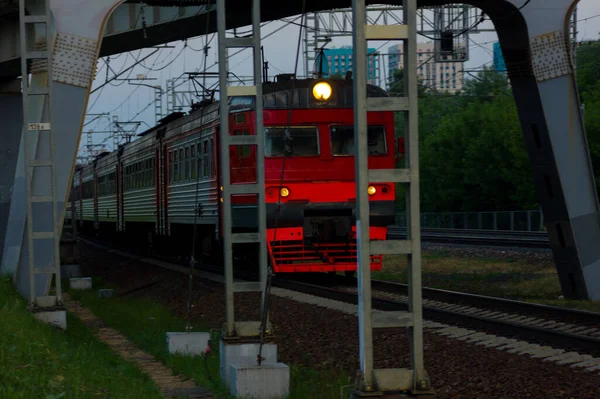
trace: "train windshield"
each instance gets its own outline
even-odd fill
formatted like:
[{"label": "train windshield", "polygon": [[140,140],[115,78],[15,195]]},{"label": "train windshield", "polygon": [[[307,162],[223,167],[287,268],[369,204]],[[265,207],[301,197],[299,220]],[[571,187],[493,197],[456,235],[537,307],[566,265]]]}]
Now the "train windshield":
[{"label": "train windshield", "polygon": [[[319,156],[319,145],[318,132],[316,127],[289,127],[289,149],[288,156]],[[283,156],[285,150],[284,139],[285,127],[265,127],[265,156]]]},{"label": "train windshield", "polygon": [[[350,156],[354,155],[354,125],[350,125],[346,126],[331,126],[331,142],[332,154],[335,156]],[[368,155],[385,155],[387,152],[385,130],[384,126],[368,126]]]}]

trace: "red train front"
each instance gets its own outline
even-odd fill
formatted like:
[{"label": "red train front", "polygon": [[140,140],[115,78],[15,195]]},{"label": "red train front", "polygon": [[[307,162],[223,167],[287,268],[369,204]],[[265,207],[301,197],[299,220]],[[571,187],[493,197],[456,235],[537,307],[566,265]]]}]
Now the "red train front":
[{"label": "red train front", "polygon": [[[293,80],[285,77],[276,82],[263,82],[265,141],[265,194],[267,210],[267,235],[270,261],[276,273],[308,272],[354,272],[356,267],[355,209],[356,201],[354,156],[353,89],[351,80]],[[76,170],[74,195],[77,211],[75,216],[81,228],[123,244],[183,258],[191,253],[191,237],[195,237],[195,256],[202,255],[211,262],[220,257],[222,233],[222,207],[220,185],[220,111],[218,102],[205,101],[187,114],[173,113],[132,141]],[[369,168],[394,168],[396,151],[394,137],[394,116],[392,112],[369,112],[368,116]],[[374,184],[369,187],[371,239],[386,239],[387,227],[394,222],[395,188],[393,184]],[[255,123],[254,97],[233,97],[230,102],[229,135],[253,135]],[[246,145],[230,147],[231,183],[256,182],[256,148]],[[233,196],[232,201],[232,228],[234,232],[257,231],[257,205],[255,196]],[[373,97],[387,96],[386,92],[376,86],[368,86],[368,96]],[[382,256],[372,256],[371,269],[380,270]]]},{"label": "red train front", "polygon": [[[355,206],[356,202],[352,81],[336,80],[325,81],[307,80],[286,81],[264,85],[265,173],[267,211],[267,237],[270,260],[275,273],[300,272],[356,272]],[[369,168],[391,169],[395,165],[394,116],[392,112],[369,112],[368,116]],[[394,224],[395,204],[395,188],[393,184],[374,184],[369,186],[370,210],[370,239],[386,240],[387,226]],[[233,155],[232,182],[255,181],[253,169],[251,174],[246,165],[254,165],[254,154],[248,149],[238,148]],[[254,112],[247,110],[235,111],[235,106],[231,118],[232,133],[251,130],[254,123]],[[247,209],[244,199],[238,198],[233,207],[234,229]],[[315,86],[318,82],[331,88],[327,100],[318,100]],[[388,96],[381,88],[369,86],[369,97]],[[371,257],[371,270],[381,270],[381,255]]]}]

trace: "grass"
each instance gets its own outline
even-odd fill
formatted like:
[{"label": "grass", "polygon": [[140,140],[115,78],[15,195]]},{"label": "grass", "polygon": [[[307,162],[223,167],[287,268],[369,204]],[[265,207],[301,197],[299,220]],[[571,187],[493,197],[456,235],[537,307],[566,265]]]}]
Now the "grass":
[{"label": "grass", "polygon": [[[520,300],[536,303],[600,312],[600,301],[578,301],[561,299],[561,292],[558,276],[554,265],[549,262],[523,262],[516,259],[491,259],[454,256],[442,251],[423,251],[422,278],[423,286],[442,289]],[[385,256],[382,271],[372,273],[374,279],[396,281],[407,283],[407,264],[406,257],[398,256]]]},{"label": "grass", "polygon": [[[192,324],[193,331],[212,331],[211,353],[205,358],[168,354],[165,342],[165,333],[169,331],[185,331],[185,321],[177,317],[167,308],[146,298],[128,297],[98,298],[96,291],[69,291],[73,298],[80,301],[109,326],[121,332],[141,349],[152,355],[172,369],[174,373],[181,374],[192,379],[200,386],[210,389],[220,398],[231,398],[225,385],[220,379],[218,344],[218,332],[206,325]],[[340,399],[340,388],[349,385],[349,379],[344,373],[335,371],[327,372],[318,371],[303,367],[291,366],[290,399]],[[92,285],[96,288],[113,288],[117,294],[118,289],[95,279]],[[344,398],[349,395],[346,388]]]},{"label": "grass", "polygon": [[26,308],[26,303],[16,291],[10,279],[0,275],[0,397],[13,399],[28,398],[56,399],[101,398],[163,398],[151,380],[133,365],[123,360],[106,345],[95,338],[91,332],[74,316],[67,314],[67,330],[63,331],[36,320]]}]

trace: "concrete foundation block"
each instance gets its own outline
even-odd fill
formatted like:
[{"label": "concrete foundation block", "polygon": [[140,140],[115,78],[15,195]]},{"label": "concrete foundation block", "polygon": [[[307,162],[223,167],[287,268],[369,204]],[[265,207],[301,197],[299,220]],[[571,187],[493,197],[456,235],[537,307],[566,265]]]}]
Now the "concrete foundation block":
[{"label": "concrete foundation block", "polygon": [[100,298],[109,298],[113,296],[113,289],[99,289],[98,292]]},{"label": "concrete foundation block", "polygon": [[35,298],[35,302],[38,307],[43,308],[54,308],[57,304],[57,297],[55,296],[40,296]]},{"label": "concrete foundation block", "polygon": [[172,354],[180,354],[188,356],[200,356],[205,352],[210,340],[210,334],[207,332],[167,332],[166,337],[167,351]]},{"label": "concrete foundation block", "polygon": [[231,365],[229,370],[230,378],[230,393],[235,397],[247,399],[283,399],[287,397],[289,393],[290,377],[290,370],[288,366],[282,363],[274,363],[270,364],[264,363],[259,366],[247,364],[244,365],[236,364]]},{"label": "concrete foundation block", "polygon": [[[259,352],[260,343],[243,343],[239,344],[226,342],[222,340],[220,342],[220,375],[223,382],[229,385],[230,371],[230,366],[234,364],[243,365],[257,365],[257,356]],[[277,345],[273,343],[267,343],[263,345],[262,351],[262,355],[265,359],[262,364],[273,364],[277,363]]]},{"label": "concrete foundation block", "polygon": [[87,290],[92,289],[92,278],[88,277],[83,277],[85,278],[69,278],[70,288],[77,290]]},{"label": "concrete foundation block", "polygon": [[82,274],[81,272],[81,268],[79,264],[63,264],[65,265],[61,265],[61,277],[64,278],[80,278]]},{"label": "concrete foundation block", "polygon": [[34,313],[35,318],[44,322],[51,325],[55,326],[64,330],[67,328],[67,324],[66,311],[64,310],[57,311],[42,311]]}]

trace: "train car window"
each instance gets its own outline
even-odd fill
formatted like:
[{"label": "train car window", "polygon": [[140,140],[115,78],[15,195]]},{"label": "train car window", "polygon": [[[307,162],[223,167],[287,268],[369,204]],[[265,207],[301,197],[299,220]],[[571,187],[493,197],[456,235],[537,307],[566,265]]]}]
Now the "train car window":
[{"label": "train car window", "polygon": [[173,183],[174,179],[173,158],[173,151],[170,151],[168,157],[169,168],[170,178],[170,183]]},{"label": "train car window", "polygon": [[174,149],[173,171],[174,175],[173,180],[174,183],[177,183],[179,179],[179,170],[178,151]]},{"label": "train car window", "polygon": [[198,176],[199,178],[205,175],[202,168],[203,162],[201,161],[205,158],[202,156],[202,143],[198,143],[197,145],[196,143],[196,162],[198,165]]},{"label": "train car window", "polygon": [[136,175],[136,164],[134,163],[132,163],[130,167],[131,176],[130,179],[130,187],[133,191],[136,187],[136,183],[135,181]]},{"label": "train car window", "polygon": [[211,167],[210,176],[215,176],[216,174],[216,164],[215,164],[217,156],[213,154],[215,154],[214,138],[210,138],[210,147],[209,151],[211,156],[210,167]]},{"label": "train car window", "polygon": [[[350,125],[344,126],[331,126],[331,141],[332,155],[337,156],[354,156],[354,126]],[[369,155],[383,155],[387,154],[385,130],[384,126],[368,126],[368,151]]]},{"label": "train car window", "polygon": [[211,175],[210,168],[209,144],[209,140],[204,140],[203,145],[203,177],[208,177]]},{"label": "train car window", "polygon": [[190,174],[192,182],[193,181],[195,181],[196,177],[197,162],[196,157],[196,146],[197,145],[193,144],[190,149],[190,164],[191,170]]},{"label": "train car window", "polygon": [[123,176],[124,182],[124,190],[128,190],[129,186],[129,174],[128,176],[129,171],[129,167],[127,166],[125,166]]},{"label": "train car window", "polygon": [[190,154],[190,149],[191,148],[187,147],[185,149],[185,179],[187,182],[190,178],[191,167]]},{"label": "train car window", "polygon": [[178,180],[179,182],[183,181],[184,173],[184,160],[183,156],[184,156],[182,147],[179,150],[179,173]]},{"label": "train car window", "polygon": [[153,187],[155,186],[155,172],[154,165],[155,159],[154,157],[150,159],[150,186]]},{"label": "train car window", "polygon": [[[319,156],[319,145],[318,132],[316,127],[289,127],[289,156]],[[283,127],[269,127],[265,129],[265,156],[284,156],[284,134],[286,129]]]}]

